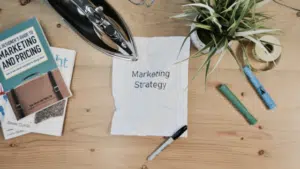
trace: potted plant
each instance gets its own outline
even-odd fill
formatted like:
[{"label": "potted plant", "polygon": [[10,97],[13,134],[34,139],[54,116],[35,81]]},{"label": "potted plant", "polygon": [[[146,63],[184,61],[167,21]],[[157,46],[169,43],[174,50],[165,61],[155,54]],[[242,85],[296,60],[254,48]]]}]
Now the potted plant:
[{"label": "potted plant", "polygon": [[183,13],[175,16],[173,18],[183,19],[188,21],[191,28],[190,32],[183,43],[190,37],[194,45],[199,50],[189,58],[197,58],[206,54],[206,58],[204,62],[199,68],[194,78],[195,78],[202,69],[206,67],[205,80],[206,81],[211,64],[211,60],[214,55],[219,54],[219,58],[211,72],[213,72],[220,62],[228,50],[235,59],[241,68],[243,65],[231,47],[230,44],[235,41],[239,42],[243,52],[243,59],[248,66],[250,64],[246,62],[248,57],[244,43],[244,41],[250,41],[261,47],[265,52],[270,53],[265,46],[266,43],[259,40],[262,35],[271,34],[279,29],[269,29],[264,26],[264,22],[271,18],[262,12],[257,12],[256,9],[264,4],[268,1],[258,0],[191,0],[191,4],[183,5]]}]

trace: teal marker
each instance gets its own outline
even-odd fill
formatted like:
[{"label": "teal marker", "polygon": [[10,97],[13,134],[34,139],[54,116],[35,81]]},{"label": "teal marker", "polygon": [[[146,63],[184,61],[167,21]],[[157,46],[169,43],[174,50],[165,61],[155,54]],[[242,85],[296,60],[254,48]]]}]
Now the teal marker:
[{"label": "teal marker", "polygon": [[222,85],[218,87],[219,91],[229,100],[236,109],[240,112],[250,125],[254,125],[258,122],[257,121],[250,113],[246,108],[240,101],[231,91],[225,84],[222,84]]}]

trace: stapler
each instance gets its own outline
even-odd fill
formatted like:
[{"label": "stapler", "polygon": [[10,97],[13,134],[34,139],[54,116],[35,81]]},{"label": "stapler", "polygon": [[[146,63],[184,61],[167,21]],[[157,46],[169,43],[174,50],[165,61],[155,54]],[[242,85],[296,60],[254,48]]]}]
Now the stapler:
[{"label": "stapler", "polygon": [[110,56],[115,57],[121,58],[133,61],[137,61],[138,57],[135,43],[131,32],[128,26],[124,20],[112,6],[104,0],[43,0],[58,13],[69,26],[85,40],[97,49],[106,54]]}]

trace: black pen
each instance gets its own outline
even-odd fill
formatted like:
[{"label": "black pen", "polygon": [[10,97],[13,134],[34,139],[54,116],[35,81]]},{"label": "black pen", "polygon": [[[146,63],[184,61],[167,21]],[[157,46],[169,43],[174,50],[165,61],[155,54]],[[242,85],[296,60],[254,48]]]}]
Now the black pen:
[{"label": "black pen", "polygon": [[161,144],[162,145],[158,147],[147,159],[149,161],[153,160],[153,159],[169,145],[181,136],[187,129],[188,128],[186,124],[185,126],[182,127],[174,134]]}]

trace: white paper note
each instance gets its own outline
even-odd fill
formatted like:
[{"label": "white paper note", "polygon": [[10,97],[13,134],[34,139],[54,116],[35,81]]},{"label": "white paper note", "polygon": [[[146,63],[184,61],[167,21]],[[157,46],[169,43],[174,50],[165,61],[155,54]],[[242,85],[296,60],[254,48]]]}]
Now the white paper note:
[{"label": "white paper note", "polygon": [[187,125],[187,113],[188,115],[187,104],[188,68],[188,61],[177,63],[190,56],[190,40],[188,39],[182,49],[179,56],[179,52],[185,37],[156,37],[154,38],[135,38],[139,56],[139,60],[135,62],[126,61],[118,59],[113,60],[112,90],[115,101],[115,111],[112,123],[111,134],[116,135],[160,136],[170,136],[178,129],[184,125]]}]

